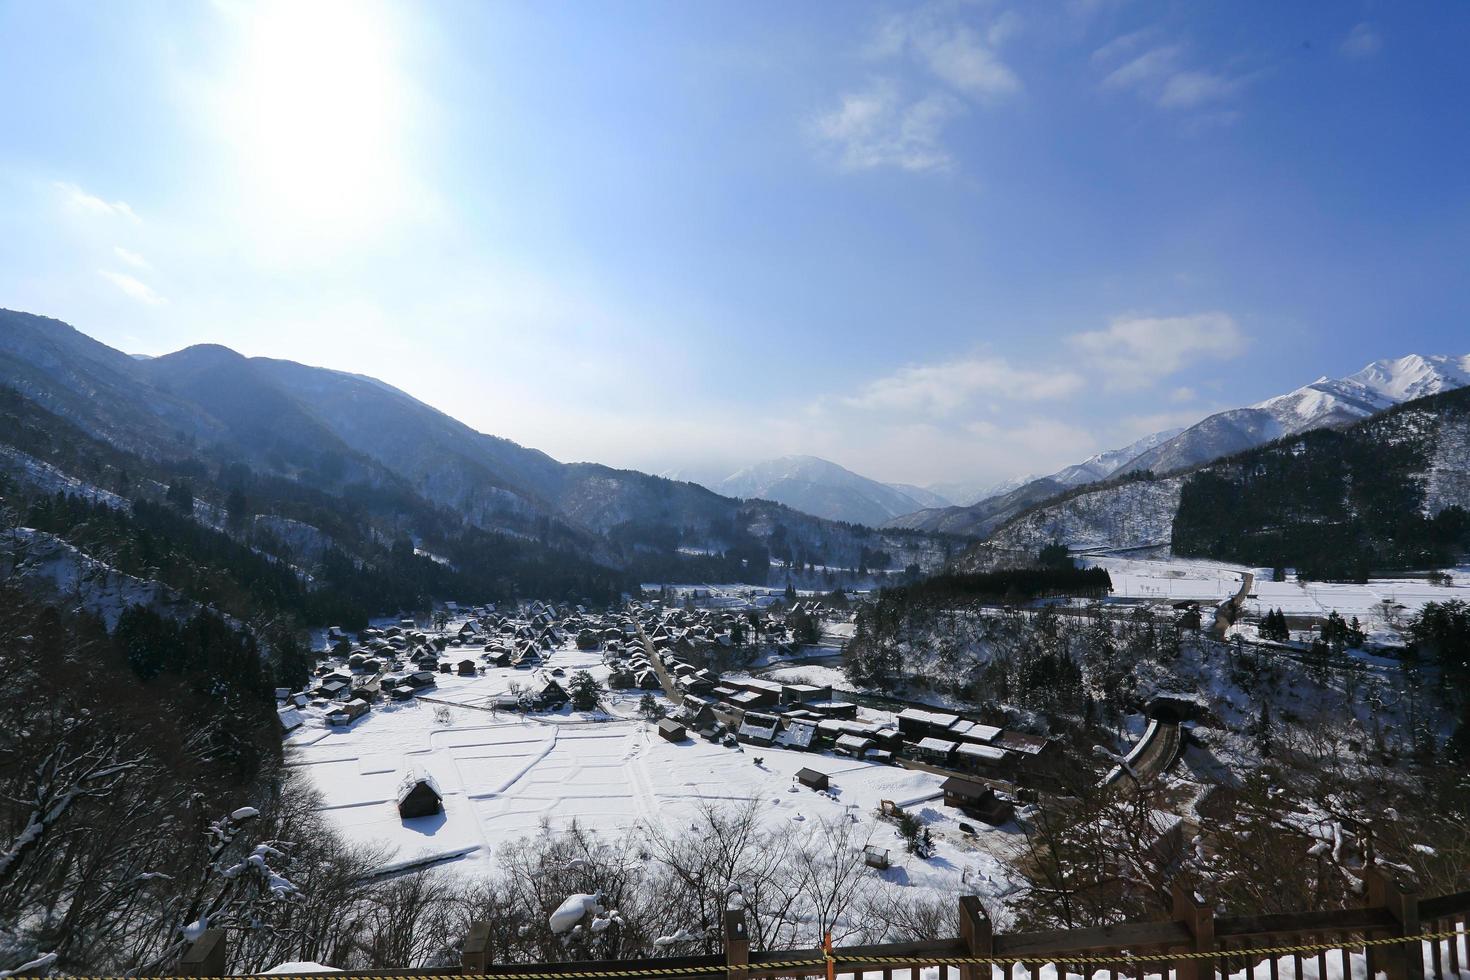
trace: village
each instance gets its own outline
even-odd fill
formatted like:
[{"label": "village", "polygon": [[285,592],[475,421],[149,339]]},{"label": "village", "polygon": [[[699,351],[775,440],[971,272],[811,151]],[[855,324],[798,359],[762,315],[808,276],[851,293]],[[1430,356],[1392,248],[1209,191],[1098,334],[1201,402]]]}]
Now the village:
[{"label": "village", "polygon": [[[386,847],[383,875],[435,864],[474,866],[517,837],[579,825],[607,835],[688,822],[700,808],[759,801],[763,820],[823,825],[841,820],[858,826],[865,864],[894,882],[942,892],[965,883],[1001,895],[1013,887],[1005,863],[1016,834],[1015,814],[1051,777],[1061,753],[1055,741],[933,708],[860,705],[829,685],[752,677],[752,663],[801,662],[799,637],[842,636],[853,614],[808,596],[795,602],[698,603],[686,595],[681,602],[648,596],[610,613],[535,601],[512,607],[445,608],[430,626],[407,620],[379,623],[352,636],[333,628],[307,691],[277,691],[288,765],[303,771],[322,796],[321,811],[350,839]],[[909,853],[896,819],[911,808],[927,834],[929,861]]]}]

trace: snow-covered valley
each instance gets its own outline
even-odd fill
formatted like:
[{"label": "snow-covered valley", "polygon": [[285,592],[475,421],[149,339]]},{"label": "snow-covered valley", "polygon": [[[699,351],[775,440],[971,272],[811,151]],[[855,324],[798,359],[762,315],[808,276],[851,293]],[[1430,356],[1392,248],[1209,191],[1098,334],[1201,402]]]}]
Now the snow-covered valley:
[{"label": "snow-covered valley", "polygon": [[[916,896],[936,898],[966,891],[1000,898],[1016,887],[1006,864],[1017,843],[1015,825],[992,828],[943,804],[940,775],[820,752],[719,744],[695,736],[676,743],[660,738],[656,725],[637,716],[638,692],[605,692],[600,712],[549,711],[523,715],[493,708],[499,698],[551,678],[551,671],[587,670],[603,682],[609,676],[600,654],[567,644],[549,653],[539,669],[489,668],[475,678],[440,673],[436,685],[408,702],[384,702],[344,727],[327,722],[328,707],[300,708],[303,724],[286,736],[286,762],[307,774],[330,824],[351,841],[384,847],[383,872],[432,863],[464,875],[487,874],[501,849],[521,838],[560,832],[575,824],[610,839],[630,834],[679,833],[695,825],[702,807],[733,808],[754,800],[765,828],[790,825],[799,835],[821,834],[827,825],[846,824],[856,846],[871,844],[891,854],[892,868],[870,872]],[[918,812],[937,843],[929,860],[907,855],[895,828],[876,814],[884,799]],[[428,776],[443,794],[443,812],[431,816],[400,819],[395,796],[401,782],[412,773]],[[830,789],[816,792],[797,784],[795,774],[807,767],[830,777]]]}]

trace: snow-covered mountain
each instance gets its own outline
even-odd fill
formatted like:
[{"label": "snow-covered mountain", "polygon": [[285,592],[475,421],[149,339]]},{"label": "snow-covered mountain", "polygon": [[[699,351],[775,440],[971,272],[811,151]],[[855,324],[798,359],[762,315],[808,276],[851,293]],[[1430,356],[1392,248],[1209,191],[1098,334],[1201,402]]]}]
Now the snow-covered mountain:
[{"label": "snow-covered mountain", "polygon": [[1354,374],[1338,379],[1322,378],[1286,394],[1267,399],[1247,407],[1217,413],[1133,458],[1119,472],[1149,471],[1167,473],[1194,466],[1286,436],[1321,427],[1340,428],[1406,401],[1470,385],[1470,355],[1413,355],[1375,361]]},{"label": "snow-covered mountain", "polygon": [[[1059,541],[1075,551],[1132,552],[1181,548],[1187,554],[1260,564],[1285,557],[1291,561],[1356,552],[1367,567],[1420,567],[1425,545],[1457,549],[1468,543],[1452,519],[1442,528],[1412,526],[1454,507],[1470,509],[1470,384],[1449,384],[1457,358],[1447,364],[1421,358],[1432,370],[1409,366],[1419,381],[1401,385],[1408,372],[1377,373],[1382,365],[1405,365],[1409,358],[1372,366],[1352,378],[1373,377],[1368,396],[1394,398],[1424,390],[1426,400],[1395,401],[1382,411],[1344,425],[1328,424],[1292,433],[1288,438],[1214,460],[1205,466],[1161,478],[1144,476],[1080,487],[1031,508],[1002,524],[960,561],[971,569],[1034,555],[1042,546]],[[1273,407],[1311,405],[1322,393],[1338,399],[1344,389],[1357,401],[1366,401],[1364,390],[1329,381],[1331,392],[1323,392],[1319,382],[1271,402]],[[1340,405],[1324,417],[1336,420]]]},{"label": "snow-covered mountain", "polygon": [[890,520],[889,526],[985,537],[1022,512],[1065,490],[1118,475],[1146,471],[1161,475],[1184,470],[1294,434],[1317,428],[1342,428],[1400,403],[1470,385],[1470,355],[1413,355],[1376,361],[1342,379],[1321,378],[1294,391],[1245,407],[1216,413],[1188,428],[1158,432],[1122,449],[1106,452],[1052,474],[965,507],[930,509]]},{"label": "snow-covered mountain", "polygon": [[1184,430],[1176,427],[1153,433],[1123,448],[1099,453],[1079,463],[1067,467],[1051,475],[1050,479],[1065,487],[1073,487],[1107,478],[1126,466],[1141,455],[1172,439]]},{"label": "snow-covered mountain", "polygon": [[877,527],[899,515],[934,506],[945,506],[948,502],[931,491],[911,486],[885,484],[857,474],[837,464],[814,456],[792,455],[753,464],[712,485],[711,489],[725,496],[771,500],[819,517]]},{"label": "snow-covered mountain", "polygon": [[910,484],[900,483],[892,483],[887,485],[914,500],[926,508],[952,506],[955,501],[934,487],[922,487]]},{"label": "snow-covered mountain", "polygon": [[1039,478],[1037,474],[1029,474],[999,482],[983,483],[975,480],[942,482],[930,484],[926,488],[946,502],[932,506],[955,506],[966,507],[988,499],[1006,494]]},{"label": "snow-covered mountain", "polygon": [[888,527],[982,536],[1023,510],[1068,489],[1109,477],[1141,454],[1178,435],[1182,430],[1175,428],[1151,434],[1123,448],[1100,453],[1048,476],[1028,476],[997,485],[972,497],[974,502],[965,506],[934,507],[896,517],[888,522]]}]

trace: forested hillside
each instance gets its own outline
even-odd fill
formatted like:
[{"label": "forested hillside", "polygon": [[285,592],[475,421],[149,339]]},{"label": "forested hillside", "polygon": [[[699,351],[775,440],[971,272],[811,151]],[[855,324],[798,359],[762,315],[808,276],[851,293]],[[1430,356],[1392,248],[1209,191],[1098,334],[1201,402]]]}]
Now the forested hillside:
[{"label": "forested hillside", "polygon": [[1173,552],[1265,566],[1292,566],[1308,577],[1361,580],[1374,571],[1451,565],[1470,549],[1470,515],[1464,509],[1467,461],[1463,438],[1470,429],[1470,391],[1462,389],[1416,401],[1343,430],[1316,430],[1223,460],[1188,477],[1182,488],[1172,534]]},{"label": "forested hillside", "polygon": [[[433,508],[402,487],[351,484],[334,496],[297,481],[258,472],[243,463],[199,458],[147,458],[93,438],[13,391],[0,390],[0,483],[7,527],[28,529],[8,535],[0,547],[8,569],[42,588],[67,586],[76,573],[34,561],[40,544],[55,539],[75,549],[74,563],[160,584],[191,601],[247,621],[271,622],[284,632],[303,625],[362,625],[372,615],[424,608],[431,597],[494,601],[530,594],[609,601],[635,583],[629,576],[575,555],[576,536],[567,532],[540,541],[484,531]],[[106,582],[87,590],[91,602],[107,602]],[[118,610],[96,607],[94,611],[114,619]]]},{"label": "forested hillside", "polygon": [[[889,555],[888,568],[938,568],[946,556],[937,536],[907,531],[883,531],[817,518],[768,501],[739,501],[695,485],[593,463],[561,463],[542,452],[478,431],[377,379],[270,358],[248,358],[219,345],[198,345],[157,358],[137,360],[50,318],[0,309],[0,382],[96,441],[153,461],[239,474],[220,479],[226,493],[242,480],[269,485],[282,506],[256,510],[280,530],[307,538],[332,535],[330,511],[340,499],[350,512],[368,506],[385,519],[384,537],[424,539],[448,548],[449,539],[479,531],[532,542],[623,573],[634,580],[767,582],[771,561],[856,571],[868,552]],[[473,562],[475,553],[462,549],[456,564]],[[310,501],[310,516],[286,513]],[[280,516],[306,526],[278,526]],[[502,554],[488,556],[499,567]]]},{"label": "forested hillside", "polygon": [[1025,560],[1047,543],[1059,542],[1074,551],[1172,550],[1174,554],[1234,561],[1257,566],[1286,565],[1320,578],[1362,579],[1367,573],[1451,565],[1470,548],[1464,529],[1466,509],[1470,509],[1470,390],[1462,388],[1412,401],[1342,429],[1324,428],[1308,431],[1172,476],[1132,472],[1105,482],[1079,487],[1020,511],[956,561],[961,569],[987,568]]}]

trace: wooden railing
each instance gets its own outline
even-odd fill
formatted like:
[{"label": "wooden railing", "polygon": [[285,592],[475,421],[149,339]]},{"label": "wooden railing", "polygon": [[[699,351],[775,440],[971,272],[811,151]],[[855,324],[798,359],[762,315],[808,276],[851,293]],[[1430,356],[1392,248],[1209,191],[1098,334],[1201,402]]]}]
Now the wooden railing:
[{"label": "wooden railing", "polygon": [[[805,978],[864,980],[921,980],[920,970],[935,970],[925,980],[1011,980],[1018,965],[1029,980],[1035,980],[1043,964],[1053,965],[1060,980],[1072,975],[1088,980],[1208,980],[1237,977],[1254,980],[1263,966],[1270,980],[1325,980],[1339,966],[1343,980],[1352,980],[1356,959],[1370,980],[1381,971],[1390,980],[1446,980],[1470,971],[1470,891],[1420,901],[1371,868],[1363,875],[1367,902],[1361,909],[1218,917],[1186,887],[1175,885],[1171,919],[1076,929],[996,934],[976,897],[960,897],[957,938],[883,945],[751,952],[743,911],[726,912],[723,954],[638,960],[541,963],[494,963],[488,923],[473,925],[463,944],[460,968],[368,970],[359,973],[374,976],[488,976],[505,980],[570,980],[601,976],[646,977],[657,980],[790,980]],[[188,950],[180,966],[180,976],[226,976],[225,934],[212,929]]]}]

